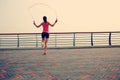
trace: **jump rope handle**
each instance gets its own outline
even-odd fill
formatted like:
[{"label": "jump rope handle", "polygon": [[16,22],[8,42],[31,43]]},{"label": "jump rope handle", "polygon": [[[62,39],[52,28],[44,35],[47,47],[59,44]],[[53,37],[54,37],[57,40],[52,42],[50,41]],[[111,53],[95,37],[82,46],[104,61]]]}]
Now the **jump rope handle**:
[{"label": "jump rope handle", "polygon": [[35,20],[33,20],[33,24],[36,25],[35,22]]},{"label": "jump rope handle", "polygon": [[56,17],[55,24],[58,20]]}]

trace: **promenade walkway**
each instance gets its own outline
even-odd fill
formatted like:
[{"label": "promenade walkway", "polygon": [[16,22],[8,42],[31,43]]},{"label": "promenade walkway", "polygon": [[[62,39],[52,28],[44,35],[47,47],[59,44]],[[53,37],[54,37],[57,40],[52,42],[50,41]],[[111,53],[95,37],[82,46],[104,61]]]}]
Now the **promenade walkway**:
[{"label": "promenade walkway", "polygon": [[0,80],[120,80],[120,48],[85,48],[81,49],[49,49],[47,55],[41,55],[43,54],[43,50],[0,50]]}]

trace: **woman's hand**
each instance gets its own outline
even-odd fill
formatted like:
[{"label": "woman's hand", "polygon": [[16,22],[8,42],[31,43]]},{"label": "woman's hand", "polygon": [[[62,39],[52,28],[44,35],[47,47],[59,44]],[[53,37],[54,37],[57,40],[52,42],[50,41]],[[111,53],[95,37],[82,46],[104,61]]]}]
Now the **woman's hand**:
[{"label": "woman's hand", "polygon": [[38,29],[38,27],[35,22],[34,20],[33,23]]},{"label": "woman's hand", "polygon": [[57,23],[58,20],[56,19],[55,23]]},{"label": "woman's hand", "polygon": [[35,21],[33,21],[34,26],[35,25]]}]

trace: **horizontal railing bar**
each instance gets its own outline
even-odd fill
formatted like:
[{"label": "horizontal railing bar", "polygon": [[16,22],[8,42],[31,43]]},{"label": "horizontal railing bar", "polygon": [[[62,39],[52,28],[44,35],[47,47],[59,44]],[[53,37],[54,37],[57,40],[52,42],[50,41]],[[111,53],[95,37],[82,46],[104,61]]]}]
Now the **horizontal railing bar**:
[{"label": "horizontal railing bar", "polygon": [[[79,33],[81,34],[84,33],[82,34],[88,33],[86,34],[92,33],[90,32],[52,32],[49,34],[70,34],[75,33],[75,34]],[[14,35],[18,34],[20,35],[23,34],[21,35],[28,34],[42,34],[40,33],[0,33],[0,35]],[[92,32],[93,33],[111,33],[109,32],[116,33],[120,33],[120,31],[105,31],[101,32]]]}]

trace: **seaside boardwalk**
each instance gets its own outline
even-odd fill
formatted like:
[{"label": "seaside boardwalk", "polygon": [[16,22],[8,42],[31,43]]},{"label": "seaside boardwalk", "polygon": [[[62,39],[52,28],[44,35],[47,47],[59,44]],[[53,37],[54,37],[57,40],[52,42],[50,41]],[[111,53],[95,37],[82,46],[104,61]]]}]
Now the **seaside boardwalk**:
[{"label": "seaside boardwalk", "polygon": [[120,49],[119,47],[117,48],[89,48],[71,49],[48,49],[48,54],[46,55],[41,55],[43,54],[43,50],[34,49],[30,50],[31,49],[27,50],[0,50],[0,80],[120,80]]}]

